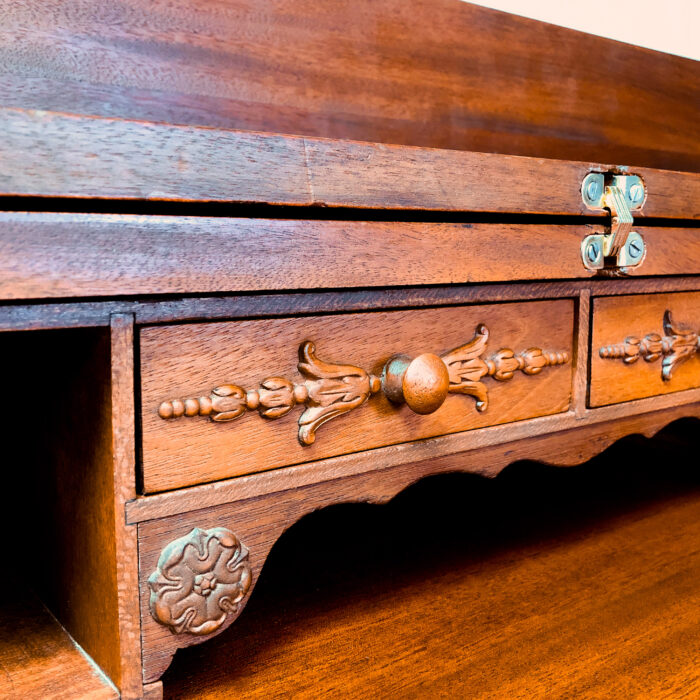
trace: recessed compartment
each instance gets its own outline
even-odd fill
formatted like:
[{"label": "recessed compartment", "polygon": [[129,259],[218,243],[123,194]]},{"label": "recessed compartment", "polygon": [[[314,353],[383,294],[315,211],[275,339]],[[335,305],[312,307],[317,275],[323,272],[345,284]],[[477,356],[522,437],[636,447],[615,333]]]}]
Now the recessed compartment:
[{"label": "recessed compartment", "polygon": [[110,334],[102,328],[65,331],[37,331],[0,334],[0,361],[5,369],[4,388],[10,398],[3,416],[5,459],[3,475],[4,501],[0,514],[0,524],[5,534],[5,550],[0,567],[0,698],[118,698],[121,669],[119,635],[117,570],[113,530],[115,518],[111,418]]}]

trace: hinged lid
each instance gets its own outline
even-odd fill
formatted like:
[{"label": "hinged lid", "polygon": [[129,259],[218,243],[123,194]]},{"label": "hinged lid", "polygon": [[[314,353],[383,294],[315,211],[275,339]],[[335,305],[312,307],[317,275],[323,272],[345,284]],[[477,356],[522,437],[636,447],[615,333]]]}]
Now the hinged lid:
[{"label": "hinged lid", "polygon": [[[150,200],[248,202],[295,205],[395,209],[580,215],[592,213],[581,197],[581,183],[590,172],[624,174],[630,170],[627,166],[357,142],[76,116],[45,112],[4,109],[0,111],[0,193],[12,195]],[[700,218],[700,174],[634,167],[649,193],[644,201],[644,216],[683,219]]]}]

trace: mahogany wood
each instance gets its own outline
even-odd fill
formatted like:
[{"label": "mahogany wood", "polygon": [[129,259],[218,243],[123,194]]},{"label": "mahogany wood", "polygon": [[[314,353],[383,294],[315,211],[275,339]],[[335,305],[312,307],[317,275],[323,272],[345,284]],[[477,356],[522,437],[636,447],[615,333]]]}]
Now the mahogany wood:
[{"label": "mahogany wood", "polygon": [[112,700],[119,697],[117,690],[107,679],[88,659],[58,622],[39,601],[28,590],[26,582],[13,581],[10,588],[3,588],[2,603],[0,607],[0,622],[2,629],[0,636],[0,697],[10,700],[15,699],[51,698],[58,700],[71,700],[78,697],[87,700]]},{"label": "mahogany wood", "polygon": [[[650,358],[658,344],[668,356],[677,341],[654,339],[669,308],[676,323],[700,328],[700,230],[692,219],[700,219],[700,64],[447,0],[343,2],[136,0],[19,0],[7,6],[0,29],[0,206],[0,258],[0,330],[67,328],[84,330],[5,334],[0,344],[9,404],[3,418],[9,444],[21,446],[21,461],[8,467],[4,485],[13,502],[0,513],[2,528],[19,533],[30,502],[41,546],[15,546],[10,575],[33,581],[52,612],[128,700],[162,698],[161,675],[177,649],[209,638],[182,631],[212,632],[211,617],[176,619],[166,589],[149,610],[149,595],[173,566],[174,540],[218,541],[239,572],[216,632],[230,625],[245,605],[271,548],[286,528],[313,510],[351,501],[384,502],[426,475],[463,471],[490,476],[525,457],[559,465],[580,463],[631,432],[650,435],[677,418],[700,415],[699,355],[661,375],[661,364],[601,357],[599,344],[622,344]],[[582,678],[592,663],[588,648],[627,660],[625,642],[640,631],[624,611],[648,610],[644,654],[696,657],[685,626],[669,625],[680,604],[665,602],[664,591],[694,602],[691,584],[698,578],[687,524],[697,522],[697,494],[688,493],[669,510],[629,521],[593,545],[566,541],[566,553],[526,549],[516,596],[494,578],[441,573],[382,617],[410,628],[408,647],[392,633],[375,632],[370,647],[421,682],[465,633],[483,666],[467,680],[512,695],[522,690],[522,648],[543,648],[551,659],[536,677],[550,694],[552,675]],[[25,581],[1,596],[0,686],[9,679],[14,696],[114,697],[115,690],[93,670],[65,632],[24,593]],[[582,204],[580,185],[589,171],[636,173],[646,182],[647,200],[634,222],[649,246],[646,263],[627,280],[593,279],[580,263],[580,240],[608,222]],[[297,347],[313,339],[323,360],[355,364],[373,399],[322,427],[314,446],[298,444],[296,418],[280,416],[279,395],[309,411],[326,398],[313,376],[297,381]],[[613,642],[589,631],[593,596],[572,584],[582,565],[587,580],[605,580],[619,604],[600,627]],[[421,413],[445,403],[428,417],[390,403],[381,391],[380,369],[395,352],[418,358],[423,370],[396,380],[393,393]],[[226,381],[243,384],[245,409],[282,418],[272,423],[248,416],[229,424],[210,422],[203,414],[231,417],[231,392],[214,406],[209,392]],[[483,592],[498,593],[519,621],[479,608],[460,626],[453,622]],[[313,621],[309,635],[289,651],[331,645],[333,630]],[[225,582],[213,568],[192,580],[203,600]],[[199,687],[205,695],[241,693],[216,672]],[[630,583],[619,567],[632,544],[643,570]],[[696,690],[665,663],[663,689]],[[415,648],[430,624],[440,631],[432,655]],[[354,624],[373,629],[368,617],[340,615],[343,644]],[[459,688],[454,665],[430,689]],[[192,417],[169,421],[157,416],[161,405],[184,411]],[[298,659],[287,664],[286,692],[300,676]],[[581,656],[577,666],[556,653],[562,642]],[[254,692],[272,694],[281,686],[269,678]],[[500,644],[483,645],[484,631],[496,629]],[[546,617],[550,637],[544,643],[536,634]],[[613,674],[604,687],[629,691]],[[353,550],[362,569],[362,541]],[[427,376],[435,391],[420,393]]]},{"label": "mahogany wood", "polygon": [[156,682],[143,685],[143,700],[163,700],[163,687],[161,681]]},{"label": "mahogany wood", "polygon": [[[565,443],[570,430],[602,425],[604,430],[609,429],[613,421],[643,419],[655,412],[668,413],[673,409],[677,418],[696,415],[696,405],[700,398],[700,388],[663,396],[652,397],[594,409],[586,409],[581,413],[574,411],[418,441],[401,444],[229,479],[179,490],[140,497],[126,504],[127,522],[140,522],[173,515],[188,510],[195,501],[202,507],[212,507],[236,500],[241,500],[370,472],[377,469],[386,469],[408,464],[499,446],[507,456],[512,455],[507,445],[532,437],[550,436]],[[480,468],[489,471],[489,465]],[[590,456],[598,453],[595,449]]]},{"label": "mahogany wood", "polygon": [[49,336],[7,338],[22,344],[8,347],[16,380],[23,387],[29,386],[37,375],[51,378],[51,391],[42,392],[42,413],[46,418],[38,425],[19,426],[17,435],[24,435],[29,448],[26,461],[34,476],[31,491],[45,537],[42,566],[35,565],[34,582],[42,598],[64,627],[118,687],[122,673],[115,522],[119,516],[115,509],[110,352],[110,334],[101,330],[52,332]]},{"label": "mahogany wood", "polygon": [[133,593],[138,580],[137,530],[125,523],[122,512],[124,503],[133,498],[136,492],[136,467],[134,379],[135,370],[133,316],[126,314],[114,314],[110,323],[112,464],[110,469],[113,528],[115,543],[115,557],[110,566],[116,583],[116,613],[118,620],[118,639],[119,667],[118,682],[122,700],[136,700],[142,697],[140,620],[137,597]]},{"label": "mahogany wood", "polygon": [[573,301],[571,300],[344,315],[146,328],[140,332],[142,433],[143,437],[143,479],[145,492],[161,491],[340,454],[565,411],[570,403],[572,364],[548,368],[537,376],[520,376],[508,382],[489,381],[489,409],[479,413],[471,396],[451,395],[439,411],[423,417],[394,405],[381,393],[364,405],[322,427],[315,444],[302,446],[298,441],[293,415],[271,422],[245,416],[231,423],[216,423],[202,417],[166,421],[158,415],[161,403],[175,398],[206,396],[217,385],[234,384],[254,389],[264,377],[297,377],[297,350],[307,339],[315,342],[317,355],[327,361],[354,365],[378,376],[391,355],[449,351],[470,341],[478,324],[485,323],[491,332],[486,355],[508,346],[520,352],[535,347],[572,356],[573,330]]},{"label": "mahogany wood", "polygon": [[581,289],[576,310],[576,327],[578,334],[575,346],[575,365],[574,382],[572,392],[572,407],[578,419],[584,417],[586,412],[589,377],[588,369],[590,360],[590,352],[589,341],[591,317],[591,289]]},{"label": "mahogany wood", "polygon": [[[580,241],[591,233],[604,230],[602,225],[554,225],[282,220],[199,217],[0,213],[0,299],[40,299],[56,297],[104,297],[114,295],[170,294],[268,290],[370,287],[584,278],[592,276],[581,263]],[[700,229],[637,227],[647,245],[647,258],[634,275],[700,274]]]},{"label": "mahogany wood", "polygon": [[[560,214],[588,214],[581,196],[580,186],[587,172],[617,170],[619,166],[558,160],[328,140],[83,117],[53,113],[0,109],[0,192],[5,194],[148,200],[209,200],[366,208]],[[689,219],[700,218],[700,174],[635,167],[631,171],[643,178],[648,193],[643,212],[645,216]],[[22,167],[16,167],[17,154],[22,153]]]},{"label": "mahogany wood", "polygon": [[[139,548],[145,681],[157,680],[168,665],[175,649],[201,642],[205,638],[186,634],[176,635],[153,619],[148,608],[149,590],[147,579],[153,571],[163,548],[172,541],[187,534],[194,528],[226,527],[235,533],[248,550],[254,586],[271,547],[284,530],[305,514],[335,503],[366,501],[378,503],[385,502],[412,483],[429,474],[465,470],[493,477],[510,463],[523,459],[533,459],[559,465],[578,464],[595,455],[623,436],[635,433],[651,436],[676,418],[687,416],[700,417],[700,402],[690,406],[670,409],[580,428],[557,435],[546,435],[511,443],[507,450],[497,446],[396,467],[391,469],[375,469],[369,472],[321,483],[295,487],[290,484],[286,490],[251,499],[231,502],[207,508],[193,490],[189,514],[184,506],[172,517],[142,522],[139,526]],[[241,609],[231,616],[219,631],[230,625]]]},{"label": "mahogany wood", "polygon": [[[135,496],[133,353],[132,318],[115,316],[110,331],[92,329],[3,335],[0,347],[0,362],[13,371],[6,373],[6,390],[13,396],[25,395],[38,376],[47,378],[46,387],[34,393],[41,398],[25,411],[5,411],[3,416],[8,453],[23,455],[21,462],[13,460],[13,476],[6,485],[15,503],[5,507],[0,524],[8,532],[26,520],[28,503],[32,503],[32,531],[40,534],[40,546],[27,540],[16,555],[27,561],[6,568],[5,580],[19,570],[26,581],[17,591],[33,586],[59,622],[120,690],[122,698],[133,700],[141,697],[140,650],[140,624],[137,591],[136,528],[124,523],[124,502]],[[52,694],[20,695],[15,697],[52,697]],[[65,677],[57,671],[56,676],[66,683]],[[69,682],[64,691],[71,698]]]},{"label": "mahogany wood", "polygon": [[531,464],[517,464],[494,482],[456,475],[423,482],[384,507],[348,505],[312,515],[295,525],[275,546],[247,610],[229,631],[203,645],[179,652],[164,678],[165,696],[173,699],[290,696],[521,698],[650,698],[693,697],[700,694],[700,682],[695,669],[698,652],[700,550],[697,523],[700,500],[698,473],[689,458],[694,445],[692,424],[647,440],[626,440],[592,463],[573,470],[552,470]]},{"label": "mahogany wood", "polygon": [[177,297],[163,300],[144,298],[139,299],[20,304],[0,304],[0,332],[24,330],[100,327],[109,326],[111,313],[131,313],[139,325],[201,320],[223,320],[274,317],[284,315],[344,312],[385,309],[394,309],[455,304],[530,300],[577,296],[586,289],[600,295],[621,295],[698,290],[698,278],[678,276],[653,279],[644,278],[626,279],[622,285],[619,280],[603,278],[587,280],[475,285],[460,285],[391,289],[355,289],[299,293],[240,295],[223,294],[219,296]]},{"label": "mahogany wood", "polygon": [[390,0],[357,2],[280,0],[266,4],[254,0],[200,1],[82,0],[16,0],[5,8],[0,36],[0,102],[5,106],[210,126],[569,159],[609,161],[683,170],[700,170],[700,135],[697,118],[700,78],[699,63],[452,0]]},{"label": "mahogany wood", "polygon": [[[590,405],[598,406],[683,390],[700,386],[700,354],[698,350],[697,335],[700,331],[700,293],[604,297],[594,299],[591,344]],[[661,359],[650,362],[640,359],[630,365],[620,359],[601,356],[601,350],[607,346],[624,343],[625,339],[631,337],[643,338],[649,334],[664,335],[663,321],[666,310],[671,310],[676,323],[685,325],[695,333],[695,351],[673,370],[672,377],[666,381],[663,377]]]}]

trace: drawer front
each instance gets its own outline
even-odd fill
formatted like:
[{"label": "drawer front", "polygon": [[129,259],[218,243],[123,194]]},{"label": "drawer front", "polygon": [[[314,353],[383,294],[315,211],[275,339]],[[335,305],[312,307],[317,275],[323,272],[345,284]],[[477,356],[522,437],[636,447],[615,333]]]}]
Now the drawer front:
[{"label": "drawer front", "polygon": [[[140,336],[143,455],[144,491],[155,492],[410,441],[564,411],[569,407],[572,378],[573,300],[566,300],[456,307],[152,327],[142,329]],[[395,355],[403,355],[382,376],[384,366]]]},{"label": "drawer front", "polygon": [[589,404],[594,407],[700,387],[700,355],[698,351],[698,332],[700,328],[700,292],[594,298],[591,358],[591,376]]}]

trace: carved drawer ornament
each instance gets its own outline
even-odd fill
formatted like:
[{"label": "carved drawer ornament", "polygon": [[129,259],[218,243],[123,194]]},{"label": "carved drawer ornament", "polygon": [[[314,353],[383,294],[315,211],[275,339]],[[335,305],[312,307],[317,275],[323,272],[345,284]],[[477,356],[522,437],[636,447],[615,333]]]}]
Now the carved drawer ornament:
[{"label": "carved drawer ornament", "polygon": [[222,526],[208,531],[196,528],[187,535],[172,542],[162,551],[157,567],[147,581],[151,590],[150,601],[150,610],[156,621],[170,628],[173,633],[180,634],[207,635],[219,629],[224,623],[228,615],[236,614],[251,585],[251,571],[248,561],[248,551],[239,541],[234,533]]},{"label": "carved drawer ornament", "polygon": [[657,333],[650,333],[641,338],[633,336],[627,337],[623,343],[609,345],[600,348],[599,353],[600,357],[606,359],[622,359],[624,363],[631,364],[637,361],[641,356],[646,362],[654,362],[662,357],[661,370],[662,378],[666,381],[671,380],[673,371],[682,363],[700,351],[700,340],[697,332],[674,322],[670,310],[666,310],[663,319],[663,337]]},{"label": "carved drawer ornament", "polygon": [[314,342],[306,341],[300,346],[298,370],[306,379],[300,384],[282,377],[272,377],[262,380],[259,389],[247,391],[238,385],[226,384],[214,388],[208,397],[166,400],[159,407],[158,413],[163,420],[180,417],[207,416],[214,422],[231,421],[241,416],[248,410],[257,410],[261,416],[270,419],[280,418],[290,412],[295,405],[302,405],[304,409],[299,419],[298,437],[302,445],[311,445],[315,440],[316,432],[321,425],[360,406],[381,390],[389,400],[397,404],[405,403],[416,413],[427,414],[439,409],[449,393],[470,395],[475,398],[477,411],[485,411],[488,406],[488,390],[481,380],[488,375],[499,381],[509,381],[518,370],[527,375],[536,375],[546,367],[565,364],[570,360],[567,351],[551,352],[534,347],[518,353],[506,348],[487,358],[483,358],[489,336],[487,326],[480,324],[470,342],[441,356],[427,353],[414,358],[398,354],[389,359],[380,376],[373,375],[356,366],[326,363],[316,357]]}]

